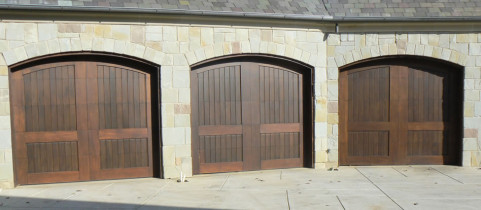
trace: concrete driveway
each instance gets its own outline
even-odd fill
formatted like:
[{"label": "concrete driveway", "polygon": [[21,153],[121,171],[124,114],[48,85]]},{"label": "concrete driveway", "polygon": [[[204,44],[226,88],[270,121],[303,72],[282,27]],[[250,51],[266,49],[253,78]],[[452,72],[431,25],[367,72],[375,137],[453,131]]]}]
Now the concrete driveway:
[{"label": "concrete driveway", "polygon": [[336,171],[308,169],[303,168],[203,175],[187,178],[189,182],[179,183],[174,180],[168,180],[150,178],[72,183],[22,186],[0,192],[0,209],[30,209],[34,208],[53,209],[215,209],[377,209],[481,209],[481,170],[477,168],[469,168],[450,166],[384,166],[382,167],[341,167]]}]

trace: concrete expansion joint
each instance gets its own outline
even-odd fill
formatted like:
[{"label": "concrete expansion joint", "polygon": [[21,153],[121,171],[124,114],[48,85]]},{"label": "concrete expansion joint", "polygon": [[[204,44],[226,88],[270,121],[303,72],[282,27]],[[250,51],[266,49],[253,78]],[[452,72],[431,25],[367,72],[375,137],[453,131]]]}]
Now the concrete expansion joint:
[{"label": "concrete expansion joint", "polygon": [[363,173],[356,167],[355,169],[372,184],[378,189],[394,203],[401,209],[404,210],[404,208],[398,204],[395,200],[384,191],[376,184]]},{"label": "concrete expansion joint", "polygon": [[459,180],[454,178],[454,177],[448,175],[432,167],[428,168],[431,169],[449,178],[453,180],[462,184],[464,184],[463,182]]}]

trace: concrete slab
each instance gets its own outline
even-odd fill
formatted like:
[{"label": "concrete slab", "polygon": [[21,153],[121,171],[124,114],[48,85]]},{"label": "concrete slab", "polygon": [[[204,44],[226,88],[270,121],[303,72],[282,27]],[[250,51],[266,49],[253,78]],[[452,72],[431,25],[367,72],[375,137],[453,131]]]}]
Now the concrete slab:
[{"label": "concrete slab", "polygon": [[465,168],[450,166],[379,166],[377,167],[341,167],[336,171],[307,169],[305,168],[270,170],[250,172],[211,174],[195,176],[187,179],[189,182],[179,184],[176,180],[148,178],[55,184],[24,186],[0,191],[0,209],[7,209],[172,209],[356,209],[477,209],[481,204],[481,170],[473,168]]}]

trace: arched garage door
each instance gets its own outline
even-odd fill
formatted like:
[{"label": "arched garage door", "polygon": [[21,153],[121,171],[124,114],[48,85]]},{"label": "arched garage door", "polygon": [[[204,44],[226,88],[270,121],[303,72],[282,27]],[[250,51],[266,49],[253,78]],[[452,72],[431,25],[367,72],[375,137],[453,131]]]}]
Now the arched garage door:
[{"label": "arched garage door", "polygon": [[347,67],[343,69],[340,75],[340,149],[340,164],[345,165],[417,164],[459,164],[461,138],[460,133],[462,112],[461,111],[462,99],[461,72],[460,67],[451,64],[419,58],[390,58],[382,60],[377,60]]},{"label": "arched garage door", "polygon": [[192,90],[192,112],[194,173],[207,173],[278,168],[299,167],[303,166],[305,158],[304,152],[311,153],[304,148],[310,148],[310,123],[303,123],[310,120],[309,111],[305,112],[305,106],[310,107],[310,85],[310,71],[302,72],[305,67],[283,66],[283,60],[275,62],[257,61],[247,58],[211,63],[194,68],[191,74]]},{"label": "arched garage door", "polygon": [[110,63],[87,61],[76,61],[72,62],[55,62],[27,67],[11,73],[11,89],[12,93],[14,149],[17,184],[29,184],[139,177],[148,177],[153,175],[152,152],[151,83],[150,75],[137,69]]}]

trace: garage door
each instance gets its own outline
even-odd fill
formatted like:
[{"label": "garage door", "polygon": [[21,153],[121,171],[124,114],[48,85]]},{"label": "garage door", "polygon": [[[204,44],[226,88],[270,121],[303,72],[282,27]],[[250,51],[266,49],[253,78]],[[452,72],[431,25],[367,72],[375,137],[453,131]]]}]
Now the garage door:
[{"label": "garage door", "polygon": [[460,138],[459,133],[460,103],[462,95],[458,93],[459,87],[457,69],[448,69],[444,66],[438,66],[430,67],[425,64],[408,66],[398,65],[384,65],[356,68],[341,72],[340,77],[340,118],[341,122],[340,145],[340,164],[346,165],[414,164],[456,164],[458,159]]},{"label": "garage door", "polygon": [[300,167],[303,163],[303,85],[303,75],[280,66],[249,62],[232,62],[222,64],[206,66],[195,70],[191,73],[193,114],[193,143],[194,173],[207,173],[294,167]]},{"label": "garage door", "polygon": [[138,70],[112,64],[95,62],[61,62],[51,64],[39,65],[11,73],[11,84],[13,112],[14,147],[17,184],[26,184],[108,179],[152,176],[152,148],[150,96],[150,76]]}]

